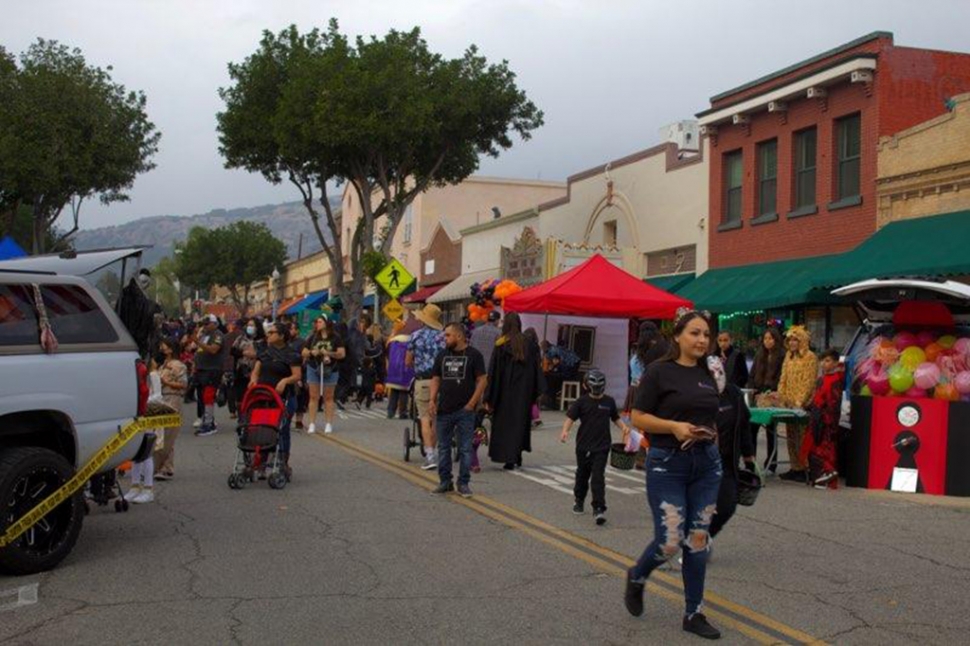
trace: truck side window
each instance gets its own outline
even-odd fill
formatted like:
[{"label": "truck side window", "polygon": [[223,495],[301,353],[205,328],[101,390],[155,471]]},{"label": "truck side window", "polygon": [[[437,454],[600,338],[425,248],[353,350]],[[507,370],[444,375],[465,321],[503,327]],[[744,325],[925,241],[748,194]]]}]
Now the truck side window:
[{"label": "truck side window", "polygon": [[39,345],[39,332],[37,318],[31,295],[31,289],[28,285],[0,284],[0,346],[10,346]]},{"label": "truck side window", "polygon": [[81,344],[110,343],[118,340],[117,333],[91,296],[82,288],[76,285],[46,285],[41,288],[43,298],[53,333],[60,344]]}]

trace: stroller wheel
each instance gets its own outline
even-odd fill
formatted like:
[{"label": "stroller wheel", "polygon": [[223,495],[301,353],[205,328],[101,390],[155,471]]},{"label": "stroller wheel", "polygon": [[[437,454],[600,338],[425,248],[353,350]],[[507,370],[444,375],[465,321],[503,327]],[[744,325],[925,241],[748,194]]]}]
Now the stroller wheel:
[{"label": "stroller wheel", "polygon": [[118,513],[122,512],[123,510],[122,504],[122,500],[116,500],[114,504],[115,511]]},{"label": "stroller wheel", "polygon": [[274,473],[269,476],[268,481],[270,488],[275,489],[283,489],[286,485],[286,476],[282,473]]},{"label": "stroller wheel", "polygon": [[412,446],[410,436],[410,427],[405,427],[404,432],[404,461],[408,462],[410,458],[410,454]]},{"label": "stroller wheel", "polygon": [[242,475],[234,473],[229,475],[228,482],[228,486],[232,489],[240,490],[244,488],[245,484],[245,480]]}]

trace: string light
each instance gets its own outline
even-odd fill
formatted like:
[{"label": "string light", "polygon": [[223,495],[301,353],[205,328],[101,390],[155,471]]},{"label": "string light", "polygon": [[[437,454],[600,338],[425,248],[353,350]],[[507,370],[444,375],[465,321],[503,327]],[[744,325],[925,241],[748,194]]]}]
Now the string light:
[{"label": "string light", "polygon": [[723,323],[738,318],[747,317],[764,316],[765,314],[764,310],[754,310],[750,311],[741,311],[728,314],[719,314],[718,317],[719,323]]}]

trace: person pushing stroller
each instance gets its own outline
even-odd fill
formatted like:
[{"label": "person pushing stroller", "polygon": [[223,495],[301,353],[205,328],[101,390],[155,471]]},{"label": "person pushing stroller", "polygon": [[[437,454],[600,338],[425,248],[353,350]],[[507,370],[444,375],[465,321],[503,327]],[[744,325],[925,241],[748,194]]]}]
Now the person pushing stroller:
[{"label": "person pushing stroller", "polygon": [[568,439],[569,431],[576,420],[580,421],[580,426],[576,439],[576,452],[577,466],[574,490],[575,503],[572,511],[577,514],[583,514],[585,499],[591,483],[592,487],[592,507],[596,525],[606,524],[605,471],[612,442],[610,427],[611,421],[622,430],[625,438],[629,433],[629,429],[620,417],[615,400],[605,393],[606,377],[601,370],[594,368],[587,372],[584,382],[586,392],[569,407],[560,438],[564,444]]}]

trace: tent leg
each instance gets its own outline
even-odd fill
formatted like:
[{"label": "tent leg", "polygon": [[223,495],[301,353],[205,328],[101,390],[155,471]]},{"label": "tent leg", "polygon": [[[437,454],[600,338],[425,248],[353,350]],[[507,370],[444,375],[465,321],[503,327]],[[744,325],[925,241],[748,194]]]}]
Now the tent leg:
[{"label": "tent leg", "polygon": [[544,314],[544,318],[543,335],[542,340],[545,341],[547,340],[548,318],[548,314]]}]

